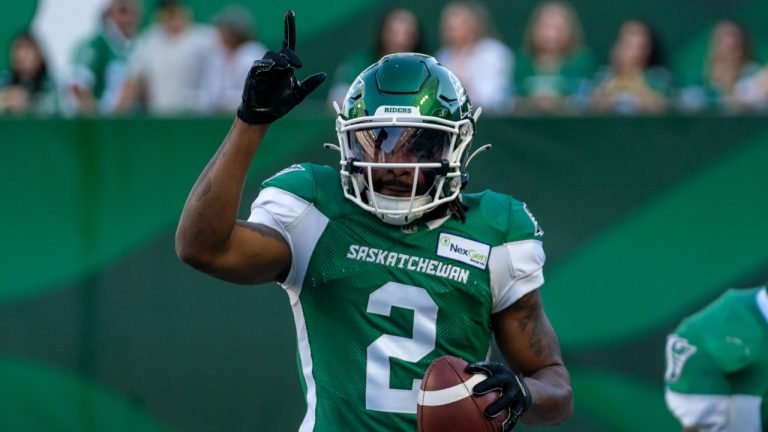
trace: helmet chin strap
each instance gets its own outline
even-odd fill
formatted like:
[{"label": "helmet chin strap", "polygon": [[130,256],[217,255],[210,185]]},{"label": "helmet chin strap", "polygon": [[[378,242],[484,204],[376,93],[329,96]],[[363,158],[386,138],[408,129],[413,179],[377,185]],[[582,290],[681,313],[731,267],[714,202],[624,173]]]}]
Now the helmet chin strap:
[{"label": "helmet chin strap", "polygon": [[[411,208],[417,208],[428,204],[434,199],[429,195],[422,195],[414,197],[394,197],[374,192],[367,188],[366,191],[370,205],[374,205],[374,200],[378,208],[385,211],[401,210],[405,212]],[[424,213],[424,211],[413,212],[398,214],[375,213],[382,221],[394,225],[404,225],[420,218]]]}]

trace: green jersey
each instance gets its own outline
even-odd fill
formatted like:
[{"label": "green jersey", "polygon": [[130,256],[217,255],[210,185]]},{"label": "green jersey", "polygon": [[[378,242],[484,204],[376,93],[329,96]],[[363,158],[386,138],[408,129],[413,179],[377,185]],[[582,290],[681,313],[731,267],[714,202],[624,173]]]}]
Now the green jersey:
[{"label": "green jersey", "polygon": [[768,407],[765,402],[768,391],[768,298],[765,287],[745,290],[729,290],[714,302],[701,311],[684,320],[668,338],[666,354],[667,367],[665,376],[667,405],[684,426],[696,428],[703,431],[749,432],[768,431]]},{"label": "green jersey", "polygon": [[526,54],[521,54],[516,57],[514,73],[514,80],[517,93],[524,97],[557,97],[561,98],[582,97],[588,86],[588,82],[594,74],[595,62],[591,52],[584,49],[576,51],[567,57],[557,66],[545,68],[536,65],[534,58]]},{"label": "green jersey", "polygon": [[109,112],[113,109],[117,102],[127,70],[127,58],[132,42],[124,36],[120,32],[114,25],[107,21],[99,33],[84,41],[76,48],[74,57],[73,80],[75,84],[90,89],[94,96],[99,101],[99,107],[102,112]]},{"label": "green jersey", "polygon": [[487,359],[490,350],[491,316],[543,284],[542,268],[544,260],[540,228],[524,205],[510,197],[488,191],[462,197],[467,207],[465,224],[448,217],[404,226],[388,225],[343,196],[338,173],[331,167],[308,164],[291,166],[265,181],[248,220],[279,230],[291,247],[293,265],[282,285],[289,295],[297,330],[299,364],[308,410],[299,431],[417,431],[416,417],[417,397],[421,379],[429,364],[442,355],[454,355],[470,360]]}]

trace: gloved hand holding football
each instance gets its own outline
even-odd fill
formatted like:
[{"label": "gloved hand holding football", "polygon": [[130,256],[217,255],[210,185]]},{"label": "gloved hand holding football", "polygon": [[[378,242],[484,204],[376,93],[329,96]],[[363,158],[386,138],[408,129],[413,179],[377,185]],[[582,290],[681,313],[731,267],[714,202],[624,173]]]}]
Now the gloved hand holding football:
[{"label": "gloved hand holding football", "polygon": [[532,403],[531,396],[522,374],[516,374],[501,363],[484,361],[470,363],[465,370],[470,373],[482,373],[489,377],[474,386],[473,394],[482,394],[496,390],[501,391],[501,397],[486,408],[485,416],[489,418],[495,417],[509,410],[509,418],[504,422],[503,432],[511,431]]}]

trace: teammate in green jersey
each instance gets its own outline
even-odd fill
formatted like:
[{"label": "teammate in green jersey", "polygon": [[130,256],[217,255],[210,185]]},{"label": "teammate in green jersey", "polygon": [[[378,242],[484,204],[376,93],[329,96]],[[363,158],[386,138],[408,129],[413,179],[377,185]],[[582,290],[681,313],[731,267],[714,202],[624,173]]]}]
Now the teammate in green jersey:
[{"label": "teammate in green jersey", "polygon": [[669,408],[682,424],[684,431],[753,432],[768,431],[768,323],[768,297],[765,287],[741,290],[730,290],[705,308],[684,320],[668,338],[666,349],[666,401]]},{"label": "teammate in green jersey", "polygon": [[[243,100],[229,134],[192,189],[179,223],[175,245],[180,258],[198,269],[225,280],[247,284],[277,281],[287,291],[295,318],[301,374],[307,409],[300,431],[415,431],[417,402],[421,378],[432,360],[450,354],[474,361],[467,370],[490,375],[473,389],[477,394],[501,388],[503,396],[486,410],[486,415],[505,417],[505,431],[511,430],[519,418],[527,424],[554,424],[566,419],[572,410],[571,382],[562,361],[557,338],[543,310],[538,290],[543,282],[542,231],[523,203],[496,193],[462,194],[467,178],[468,153],[478,112],[473,113],[467,96],[457,77],[431,57],[414,53],[388,55],[361,73],[347,94],[337,120],[341,169],[311,164],[294,165],[265,180],[247,221],[236,219],[245,173],[270,124],[287,113],[326,78],[320,73],[298,82],[293,71],[302,65],[294,50],[295,36],[293,12],[286,13],[284,48],[255,61],[244,86]],[[508,366],[486,361],[493,336]]]}]

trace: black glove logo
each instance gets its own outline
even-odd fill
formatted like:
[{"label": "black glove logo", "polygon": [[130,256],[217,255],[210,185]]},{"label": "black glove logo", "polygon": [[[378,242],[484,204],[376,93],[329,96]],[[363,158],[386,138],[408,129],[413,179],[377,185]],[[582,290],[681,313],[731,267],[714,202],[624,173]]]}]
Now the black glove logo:
[{"label": "black glove logo", "polygon": [[262,59],[254,61],[245,82],[241,104],[237,112],[238,117],[245,122],[253,124],[265,124],[273,122],[286,114],[303,100],[306,96],[317,88],[326,78],[326,73],[318,73],[311,76],[302,81],[298,81],[294,74],[294,70],[302,67],[301,61],[294,51],[296,38],[295,29],[295,15],[292,10],[288,10],[285,15],[285,27],[283,44],[280,52],[268,51]]}]

